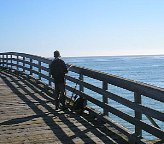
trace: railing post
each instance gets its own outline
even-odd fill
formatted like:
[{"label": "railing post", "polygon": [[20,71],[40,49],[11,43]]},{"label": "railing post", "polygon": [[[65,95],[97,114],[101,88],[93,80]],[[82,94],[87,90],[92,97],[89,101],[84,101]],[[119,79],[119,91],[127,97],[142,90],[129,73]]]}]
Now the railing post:
[{"label": "railing post", "polygon": [[6,65],[8,68],[9,63],[8,65],[8,53],[6,56]]},{"label": "railing post", "polygon": [[[83,92],[84,92],[84,85],[83,87],[82,83],[80,83],[79,88],[80,91]],[[79,80],[84,81],[84,77],[82,73],[80,73],[79,78]],[[87,106],[87,102],[86,98],[83,106],[85,106],[83,107]]]},{"label": "railing post", "polygon": [[3,62],[2,66],[4,67],[4,53],[2,56],[2,64]]},{"label": "railing post", "polygon": [[[141,95],[138,93],[134,92],[134,102],[137,104],[141,104]],[[139,126],[135,125],[135,135],[138,136],[142,136],[142,130]],[[142,120],[142,113],[137,111],[135,111],[135,118],[139,120]]]},{"label": "railing post", "polygon": [[19,60],[19,56],[17,54],[17,66],[16,67],[18,71]]},{"label": "railing post", "polygon": [[[104,91],[105,89],[105,92],[108,88],[108,83],[104,81],[103,82],[102,87]],[[103,102],[104,104],[108,104],[108,99],[104,94],[103,96]],[[108,115],[108,111],[105,109],[103,109],[104,116],[105,115],[109,116]]]},{"label": "railing post", "polygon": [[[84,92],[84,88],[82,84],[80,82],[79,89],[81,92]],[[82,82],[84,80],[83,75],[81,72],[79,78]]]},{"label": "railing post", "polygon": [[23,72],[25,72],[25,57],[23,55]]},{"label": "railing post", "polygon": [[38,61],[39,68],[38,69],[39,74],[38,77],[40,81],[41,79],[41,61]]},{"label": "railing post", "polygon": [[32,75],[32,59],[30,57],[30,75]]},{"label": "railing post", "polygon": [[7,62],[6,58],[7,56],[6,53],[4,57],[5,67],[7,67]]},{"label": "railing post", "polygon": [[2,55],[0,53],[0,67],[2,63],[1,64],[2,60]]},{"label": "railing post", "polygon": [[[49,81],[49,86],[52,86],[51,79],[50,81],[51,76],[50,71],[48,72],[49,79],[48,83]],[[48,64],[48,69],[50,70],[50,64]]]},{"label": "railing post", "polygon": [[10,55],[11,61],[11,68],[12,70],[13,66],[12,54]]}]

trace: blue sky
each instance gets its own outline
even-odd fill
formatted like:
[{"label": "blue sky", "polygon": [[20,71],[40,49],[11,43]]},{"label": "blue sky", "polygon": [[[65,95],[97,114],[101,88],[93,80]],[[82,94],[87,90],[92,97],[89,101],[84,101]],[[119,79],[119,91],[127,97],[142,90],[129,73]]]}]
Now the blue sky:
[{"label": "blue sky", "polygon": [[93,56],[134,55],[149,55],[164,54],[164,0],[0,0],[0,52],[13,51],[39,55],[41,56],[48,57],[53,56],[53,51],[57,49],[61,52],[61,55],[65,57],[82,56]]}]

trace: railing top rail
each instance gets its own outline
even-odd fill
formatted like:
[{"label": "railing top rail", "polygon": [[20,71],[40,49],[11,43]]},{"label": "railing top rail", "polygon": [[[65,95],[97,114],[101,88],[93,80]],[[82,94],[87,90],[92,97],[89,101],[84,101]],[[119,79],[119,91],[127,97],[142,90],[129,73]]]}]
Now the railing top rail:
[{"label": "railing top rail", "polygon": [[50,59],[43,57],[29,54],[22,53],[14,52],[7,52],[5,53],[0,53],[0,55],[12,55],[25,57],[29,58],[40,61],[44,62],[49,64],[51,61]]},{"label": "railing top rail", "polygon": [[162,88],[152,85],[141,82],[136,81],[124,78],[114,75],[98,71],[97,71],[90,69],[82,67],[73,66],[70,68],[70,72],[71,71],[79,73],[83,73],[82,74],[98,80],[107,82],[108,83],[130,91],[136,92],[142,95],[148,96],[154,99],[159,100],[159,101],[164,102],[164,88]]},{"label": "railing top rail", "polygon": [[[160,88],[156,86],[148,84],[141,82],[136,81],[124,78],[114,75],[98,71],[93,70],[83,67],[75,66],[73,65],[69,70],[77,73],[82,74],[85,76],[87,76],[98,80],[107,82],[108,83],[130,91],[137,92],[137,93],[142,95],[147,96],[156,100],[158,100],[162,102],[164,102],[164,88]],[[51,62],[51,60],[47,58],[42,57],[29,54],[13,52],[8,52],[4,53],[0,53],[0,55],[13,55],[25,57],[40,61],[45,63],[50,64]],[[69,63],[68,66],[70,66]]]}]

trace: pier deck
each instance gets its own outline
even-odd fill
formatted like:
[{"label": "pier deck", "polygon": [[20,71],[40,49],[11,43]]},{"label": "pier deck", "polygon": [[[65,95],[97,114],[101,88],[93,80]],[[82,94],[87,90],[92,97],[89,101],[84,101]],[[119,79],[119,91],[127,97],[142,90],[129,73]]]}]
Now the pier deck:
[{"label": "pier deck", "polygon": [[[70,108],[64,111],[60,110],[56,111],[53,103],[54,99],[54,83],[49,71],[49,65],[51,64],[52,60],[42,57],[23,53],[11,52],[4,53],[0,53],[0,144],[14,143],[20,144],[47,143],[49,144],[54,143],[73,144],[78,143],[93,144],[91,143],[120,144],[124,144],[128,143],[133,144],[164,144],[164,134],[162,122],[164,122],[164,116],[162,108],[159,109],[144,101],[145,99],[150,100],[157,105],[162,105],[164,102],[164,89],[144,83],[139,82],[114,75],[93,70],[83,67],[67,64],[69,68],[69,73],[65,76],[67,84],[66,85],[67,97],[68,103],[73,94],[74,94],[85,99],[87,103],[85,111],[82,115],[77,114]],[[133,125],[131,127],[125,126],[127,124]],[[111,104],[113,101],[117,106]],[[118,118],[119,120],[114,119],[113,116]],[[95,98],[96,94],[100,98]],[[125,123],[121,123],[122,119]],[[124,109],[125,106],[128,109]]]},{"label": "pier deck", "polygon": [[70,111],[69,109],[65,111],[59,110],[55,110],[55,106],[51,102],[52,98],[47,95],[37,87],[37,85],[28,84],[28,80],[24,80],[5,71],[1,71],[0,74],[0,144],[8,144],[6,143],[15,144],[49,144],[58,144],[62,143],[67,144],[71,144],[78,143],[76,144],[87,143],[89,144],[94,143],[107,144],[118,143],[122,144],[127,143],[125,139],[114,133],[114,129],[110,132],[110,125],[108,127],[99,121],[94,121],[88,114],[81,116],[76,114]]}]

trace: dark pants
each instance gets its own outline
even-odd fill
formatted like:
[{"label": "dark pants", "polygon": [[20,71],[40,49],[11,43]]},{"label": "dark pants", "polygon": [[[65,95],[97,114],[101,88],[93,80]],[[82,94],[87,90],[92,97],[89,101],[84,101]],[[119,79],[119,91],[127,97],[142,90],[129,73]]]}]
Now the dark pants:
[{"label": "dark pants", "polygon": [[55,83],[55,95],[56,93],[55,102],[56,108],[59,108],[59,104],[62,104],[62,107],[65,107],[65,83]]}]

